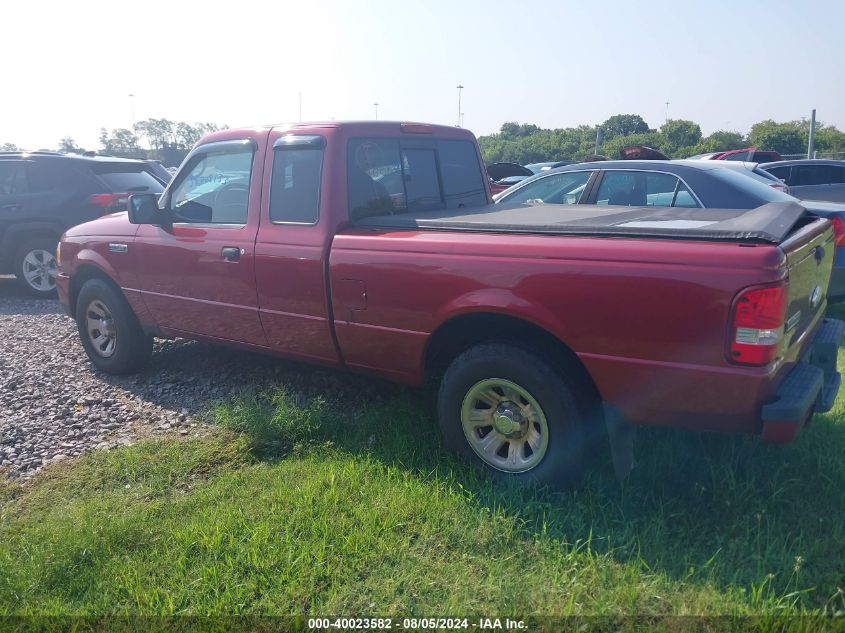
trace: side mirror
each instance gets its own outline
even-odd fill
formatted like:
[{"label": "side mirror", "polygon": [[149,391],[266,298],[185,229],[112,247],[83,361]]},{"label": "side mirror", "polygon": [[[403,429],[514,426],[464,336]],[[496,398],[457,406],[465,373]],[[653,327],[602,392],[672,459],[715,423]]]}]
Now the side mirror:
[{"label": "side mirror", "polygon": [[158,202],[159,198],[159,194],[131,194],[128,199],[128,218],[130,223],[135,224],[158,224],[162,223],[165,217],[165,212],[159,209]]}]

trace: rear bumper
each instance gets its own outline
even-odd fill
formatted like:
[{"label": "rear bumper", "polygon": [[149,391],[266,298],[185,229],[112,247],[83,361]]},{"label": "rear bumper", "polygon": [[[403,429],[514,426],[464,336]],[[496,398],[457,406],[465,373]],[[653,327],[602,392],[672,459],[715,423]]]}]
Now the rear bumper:
[{"label": "rear bumper", "polygon": [[845,322],[834,319],[824,319],[802,358],[796,363],[781,383],[772,401],[762,406],[761,413],[763,442],[784,443],[791,441],[814,413],[824,413],[831,409],[841,381],[837,368],[837,354],[845,332]]},{"label": "rear bumper", "polygon": [[59,302],[67,315],[72,317],[74,316],[70,307],[70,297],[69,293],[70,289],[70,277],[66,274],[60,272],[55,278]]}]

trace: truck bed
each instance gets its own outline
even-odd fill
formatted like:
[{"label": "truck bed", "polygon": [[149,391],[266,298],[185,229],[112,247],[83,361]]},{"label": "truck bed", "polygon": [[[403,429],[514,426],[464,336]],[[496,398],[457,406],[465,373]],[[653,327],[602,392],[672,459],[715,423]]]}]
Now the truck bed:
[{"label": "truck bed", "polygon": [[415,229],[509,233],[550,234],[690,240],[747,242],[779,244],[807,217],[805,208],[795,202],[767,204],[751,210],[686,208],[540,204],[534,205],[492,205],[470,210],[464,209],[372,216],[355,221],[357,226],[391,229]]}]

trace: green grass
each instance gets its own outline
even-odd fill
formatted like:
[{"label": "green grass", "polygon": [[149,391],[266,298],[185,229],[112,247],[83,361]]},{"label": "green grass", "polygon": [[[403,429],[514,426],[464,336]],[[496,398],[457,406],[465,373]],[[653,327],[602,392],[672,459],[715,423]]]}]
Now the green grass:
[{"label": "green grass", "polygon": [[0,614],[147,614],[494,614],[713,615],[831,613],[845,610],[845,393],[831,414],[819,416],[792,446],[772,447],[746,437],[694,435],[666,430],[646,430],[637,437],[638,467],[625,483],[615,482],[609,462],[598,463],[580,489],[566,493],[519,489],[491,482],[479,470],[455,461],[441,446],[434,422],[431,394],[408,393],[364,410],[314,401],[299,404],[282,390],[271,394],[245,394],[214,411],[220,430],[198,440],[150,442],[53,465],[28,485],[0,484]]}]

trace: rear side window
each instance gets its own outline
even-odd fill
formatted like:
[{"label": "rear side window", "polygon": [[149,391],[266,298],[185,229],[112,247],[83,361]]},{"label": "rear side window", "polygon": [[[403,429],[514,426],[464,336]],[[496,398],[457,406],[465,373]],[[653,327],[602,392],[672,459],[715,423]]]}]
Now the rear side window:
[{"label": "rear side window", "polygon": [[0,160],[0,195],[16,195],[28,193],[28,188],[24,165],[24,161]]},{"label": "rear side window", "polygon": [[845,183],[845,167],[830,166],[830,184],[841,184]]},{"label": "rear side window", "polygon": [[348,190],[350,219],[354,220],[369,216],[485,205],[487,199],[480,164],[474,145],[467,141],[453,141],[441,140],[405,146],[397,139],[371,139],[351,139],[348,148]]},{"label": "rear side window", "polygon": [[146,169],[145,165],[128,163],[104,163],[94,163],[91,168],[97,176],[111,191],[116,193],[135,192],[161,193],[164,189],[162,183],[158,180]]},{"label": "rear side window", "polygon": [[799,186],[816,185],[828,184],[832,182],[832,168],[827,165],[799,165],[793,168],[795,184]]},{"label": "rear side window", "polygon": [[308,147],[308,139],[320,137],[303,137],[305,145],[297,145],[292,142],[286,147],[274,148],[273,166],[270,195],[270,221],[278,223],[299,223],[312,224],[317,222],[319,215],[320,188],[324,150],[321,141],[313,141],[319,147]]},{"label": "rear side window", "polygon": [[789,184],[790,174],[790,167],[778,167],[765,170],[760,170],[773,176],[777,179],[781,180]]},{"label": "rear side window", "polygon": [[751,151],[746,151],[742,152],[726,155],[722,160],[735,161],[749,161],[751,157]]},{"label": "rear side window", "polygon": [[595,203],[602,205],[682,207],[697,208],[699,205],[687,187],[674,175],[656,172],[630,171],[622,170],[618,171],[606,171],[603,175]]}]

